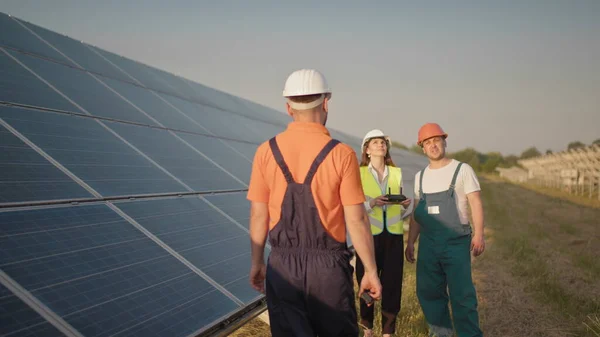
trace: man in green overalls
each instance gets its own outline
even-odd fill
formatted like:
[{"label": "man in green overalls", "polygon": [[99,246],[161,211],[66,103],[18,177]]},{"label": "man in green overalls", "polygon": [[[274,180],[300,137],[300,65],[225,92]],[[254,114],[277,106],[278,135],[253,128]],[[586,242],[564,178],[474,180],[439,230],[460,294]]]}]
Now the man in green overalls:
[{"label": "man in green overalls", "polygon": [[[409,234],[405,255],[408,262],[414,263],[414,243],[419,236],[419,252],[417,260],[417,295],[430,331],[429,336],[448,337],[453,335],[453,325],[458,337],[478,337],[483,335],[479,325],[476,291],[472,280],[470,251],[477,257],[484,251],[484,221],[479,182],[474,171],[468,164],[459,162],[445,156],[446,141],[447,135],[438,124],[428,123],[421,127],[418,134],[418,144],[429,159],[429,165],[415,175],[415,205],[410,225]],[[469,220],[467,206],[471,209],[473,224],[473,231]],[[448,296],[452,307],[453,323],[450,317],[448,305]]]}]

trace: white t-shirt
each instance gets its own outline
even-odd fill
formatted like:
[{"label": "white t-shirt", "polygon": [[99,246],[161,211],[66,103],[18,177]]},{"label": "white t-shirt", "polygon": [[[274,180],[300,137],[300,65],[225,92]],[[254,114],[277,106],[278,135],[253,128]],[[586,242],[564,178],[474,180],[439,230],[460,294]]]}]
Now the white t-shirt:
[{"label": "white t-shirt", "polygon": [[[458,212],[462,224],[466,224],[469,222],[468,213],[468,201],[466,195],[473,192],[481,190],[478,179],[472,167],[465,163],[463,163],[458,174],[455,186],[455,194]],[[431,169],[428,165],[425,171],[423,182],[423,193],[434,193],[448,190],[459,161],[452,159],[448,165],[438,169]],[[420,178],[421,170],[415,174],[414,189],[415,200],[418,200],[420,196],[419,194]]]}]

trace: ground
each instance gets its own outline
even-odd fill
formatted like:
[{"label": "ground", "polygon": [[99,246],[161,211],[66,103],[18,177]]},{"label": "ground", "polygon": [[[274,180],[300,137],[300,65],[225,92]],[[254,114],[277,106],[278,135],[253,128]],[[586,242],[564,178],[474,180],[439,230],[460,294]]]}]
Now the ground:
[{"label": "ground", "polygon": [[[486,219],[486,252],[481,256],[473,259],[473,274],[478,294],[481,325],[485,336],[519,337],[526,336],[562,337],[579,336],[600,337],[600,205],[583,198],[579,199],[550,191],[513,185],[493,176],[481,177],[484,208]],[[415,265],[405,262],[405,276],[401,311],[398,322],[396,336],[426,337],[426,327],[415,294]],[[267,325],[258,320],[253,320],[231,336],[270,336]]]}]

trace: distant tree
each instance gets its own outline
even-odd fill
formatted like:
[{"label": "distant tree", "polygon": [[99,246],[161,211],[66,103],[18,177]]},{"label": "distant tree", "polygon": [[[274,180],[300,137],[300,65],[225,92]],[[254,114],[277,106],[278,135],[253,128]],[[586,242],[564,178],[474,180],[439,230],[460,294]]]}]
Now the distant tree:
[{"label": "distant tree", "polygon": [[474,170],[479,171],[481,170],[481,164],[486,161],[485,155],[483,155],[472,148],[468,148],[457,152],[451,153],[448,156],[462,162],[469,164]]},{"label": "distant tree", "polygon": [[520,158],[521,159],[525,159],[540,156],[541,154],[537,148],[535,147],[530,147],[522,152]]},{"label": "distant tree", "polygon": [[547,156],[548,154],[552,154],[554,152],[550,149],[546,150],[546,152]]},{"label": "distant tree", "polygon": [[598,145],[600,145],[600,138],[595,140],[591,143],[593,144]]},{"label": "distant tree", "polygon": [[399,149],[409,150],[409,148],[403,144],[395,141],[392,141],[392,147],[401,148]]},{"label": "distant tree", "polygon": [[491,173],[495,172],[495,170],[504,160],[504,159],[501,153],[497,152],[491,152],[484,155],[485,156],[485,160],[483,164],[481,166],[481,170],[482,172]]},{"label": "distant tree", "polygon": [[584,147],[586,146],[585,144],[579,141],[573,141],[575,142],[570,142],[567,147],[568,150]]},{"label": "distant tree", "polygon": [[502,163],[501,162],[498,166],[500,167],[507,168],[515,166],[519,167],[520,166],[518,163],[519,157],[518,157],[514,155],[511,155],[504,157]]}]

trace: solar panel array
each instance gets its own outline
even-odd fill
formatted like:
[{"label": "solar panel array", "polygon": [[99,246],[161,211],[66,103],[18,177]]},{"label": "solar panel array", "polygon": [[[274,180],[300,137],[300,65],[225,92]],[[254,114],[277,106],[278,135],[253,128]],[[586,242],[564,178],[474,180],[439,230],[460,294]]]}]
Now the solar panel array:
[{"label": "solar panel array", "polygon": [[[249,204],[245,198],[254,151],[260,143],[286,128],[289,118],[283,113],[128,59],[13,17],[0,12],[0,336],[196,336],[263,299],[248,284],[250,257],[248,233]],[[405,193],[410,195],[414,173],[424,165],[423,158],[404,151],[394,150],[394,159],[404,168],[406,184]],[[332,130],[332,135],[359,150],[360,139]]]}]

